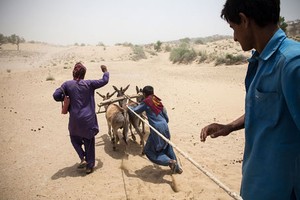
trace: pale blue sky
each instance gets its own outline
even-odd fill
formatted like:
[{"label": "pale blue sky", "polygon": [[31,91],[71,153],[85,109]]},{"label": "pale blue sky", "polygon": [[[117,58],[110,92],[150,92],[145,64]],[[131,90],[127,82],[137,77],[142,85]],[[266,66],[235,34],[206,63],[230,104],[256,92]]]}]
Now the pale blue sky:
[{"label": "pale blue sky", "polygon": [[[102,42],[106,45],[113,45],[117,43],[129,42],[133,44],[141,44],[154,43],[159,40],[164,41],[176,40],[187,37],[191,38],[196,37],[204,37],[217,34],[222,35],[232,35],[232,31],[226,22],[220,18],[220,12],[226,0],[105,0],[0,0],[0,32],[6,36],[16,34],[24,38],[28,41],[32,40],[64,45],[77,43],[94,44]],[[300,0],[281,0],[281,16],[285,17],[286,21],[300,19]]]}]

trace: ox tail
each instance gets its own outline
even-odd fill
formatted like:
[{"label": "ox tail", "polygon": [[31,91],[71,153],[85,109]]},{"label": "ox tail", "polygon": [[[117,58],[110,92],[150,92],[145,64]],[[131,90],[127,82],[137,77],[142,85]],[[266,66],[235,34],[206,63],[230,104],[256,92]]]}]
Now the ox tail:
[{"label": "ox tail", "polygon": [[123,139],[126,144],[127,146],[128,144],[128,135],[129,123],[129,119],[128,114],[125,110],[123,113],[124,118],[123,133]]}]

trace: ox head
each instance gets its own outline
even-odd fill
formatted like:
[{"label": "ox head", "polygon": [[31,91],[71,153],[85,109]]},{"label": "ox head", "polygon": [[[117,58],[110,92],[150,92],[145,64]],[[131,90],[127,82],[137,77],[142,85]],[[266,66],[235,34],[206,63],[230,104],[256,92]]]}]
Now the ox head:
[{"label": "ox head", "polygon": [[[128,88],[129,88],[130,84],[128,85],[123,89],[122,86],[119,90],[116,86],[113,86],[114,89],[117,93],[117,97],[123,96]],[[119,100],[119,105],[122,107],[124,107],[127,102],[127,101],[126,97],[124,100],[120,101]]]}]

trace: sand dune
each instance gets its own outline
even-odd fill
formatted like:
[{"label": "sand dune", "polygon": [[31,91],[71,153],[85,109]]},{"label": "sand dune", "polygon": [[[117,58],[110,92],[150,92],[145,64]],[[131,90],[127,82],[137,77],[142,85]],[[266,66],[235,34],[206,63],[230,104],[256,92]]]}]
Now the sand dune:
[{"label": "sand dune", "polygon": [[[231,189],[238,193],[240,188],[244,135],[242,130],[225,137],[213,140],[209,138],[204,144],[199,141],[200,129],[211,122],[229,122],[244,113],[244,80],[246,65],[224,66],[215,67],[213,63],[183,65],[173,64],[168,60],[169,53],[161,52],[156,56],[150,56],[146,59],[135,62],[130,60],[131,48],[120,46],[103,47],[95,46],[53,46],[45,44],[20,44],[20,51],[15,51],[15,46],[3,45],[0,51],[0,116],[1,152],[0,171],[1,175],[0,188],[0,199],[18,200],[29,199],[129,199],[150,199],[215,199],[224,200],[232,198],[181,155],[177,153],[184,171],[182,175],[171,175],[168,167],[153,165],[147,158],[139,155],[141,148],[138,143],[130,140],[128,148],[128,157],[124,153],[124,143],[119,144],[117,151],[113,151],[109,140],[104,114],[97,115],[101,131],[96,137],[96,169],[90,176],[75,168],[79,160],[69,140],[67,128],[68,116],[60,114],[60,103],[55,102],[52,97],[53,91],[66,80],[72,78],[72,68],[76,61],[82,61],[87,67],[86,79],[98,79],[101,75],[100,64],[107,65],[111,78],[109,84],[97,91],[103,94],[114,91],[112,86],[123,87],[130,84],[127,94],[135,94],[135,86],[142,87],[149,84],[155,87],[155,92],[162,100],[168,111],[170,121],[169,125],[173,142],[182,150]],[[241,53],[237,44],[228,40],[224,40],[195,47],[198,50],[205,49],[212,52],[217,46],[220,52]],[[96,101],[101,103],[101,98],[96,95]],[[54,78],[53,82],[45,80],[50,77]]]}]

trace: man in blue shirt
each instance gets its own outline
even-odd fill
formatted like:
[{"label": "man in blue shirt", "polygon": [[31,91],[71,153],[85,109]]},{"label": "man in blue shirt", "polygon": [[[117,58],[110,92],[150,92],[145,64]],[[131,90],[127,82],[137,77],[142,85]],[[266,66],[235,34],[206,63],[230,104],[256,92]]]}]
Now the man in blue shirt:
[{"label": "man in blue shirt", "polygon": [[245,128],[245,146],[242,170],[241,196],[245,200],[275,200],[300,199],[300,43],[287,38],[285,34],[278,26],[280,10],[280,0],[227,0],[220,16],[225,19],[234,31],[234,40],[239,42],[244,51],[255,49],[252,56],[249,60],[248,70],[245,80],[246,93],[245,108],[245,114],[229,124],[211,124],[205,127],[201,130],[200,137],[201,141],[205,141],[207,136],[214,138],[227,135],[234,131]]}]

